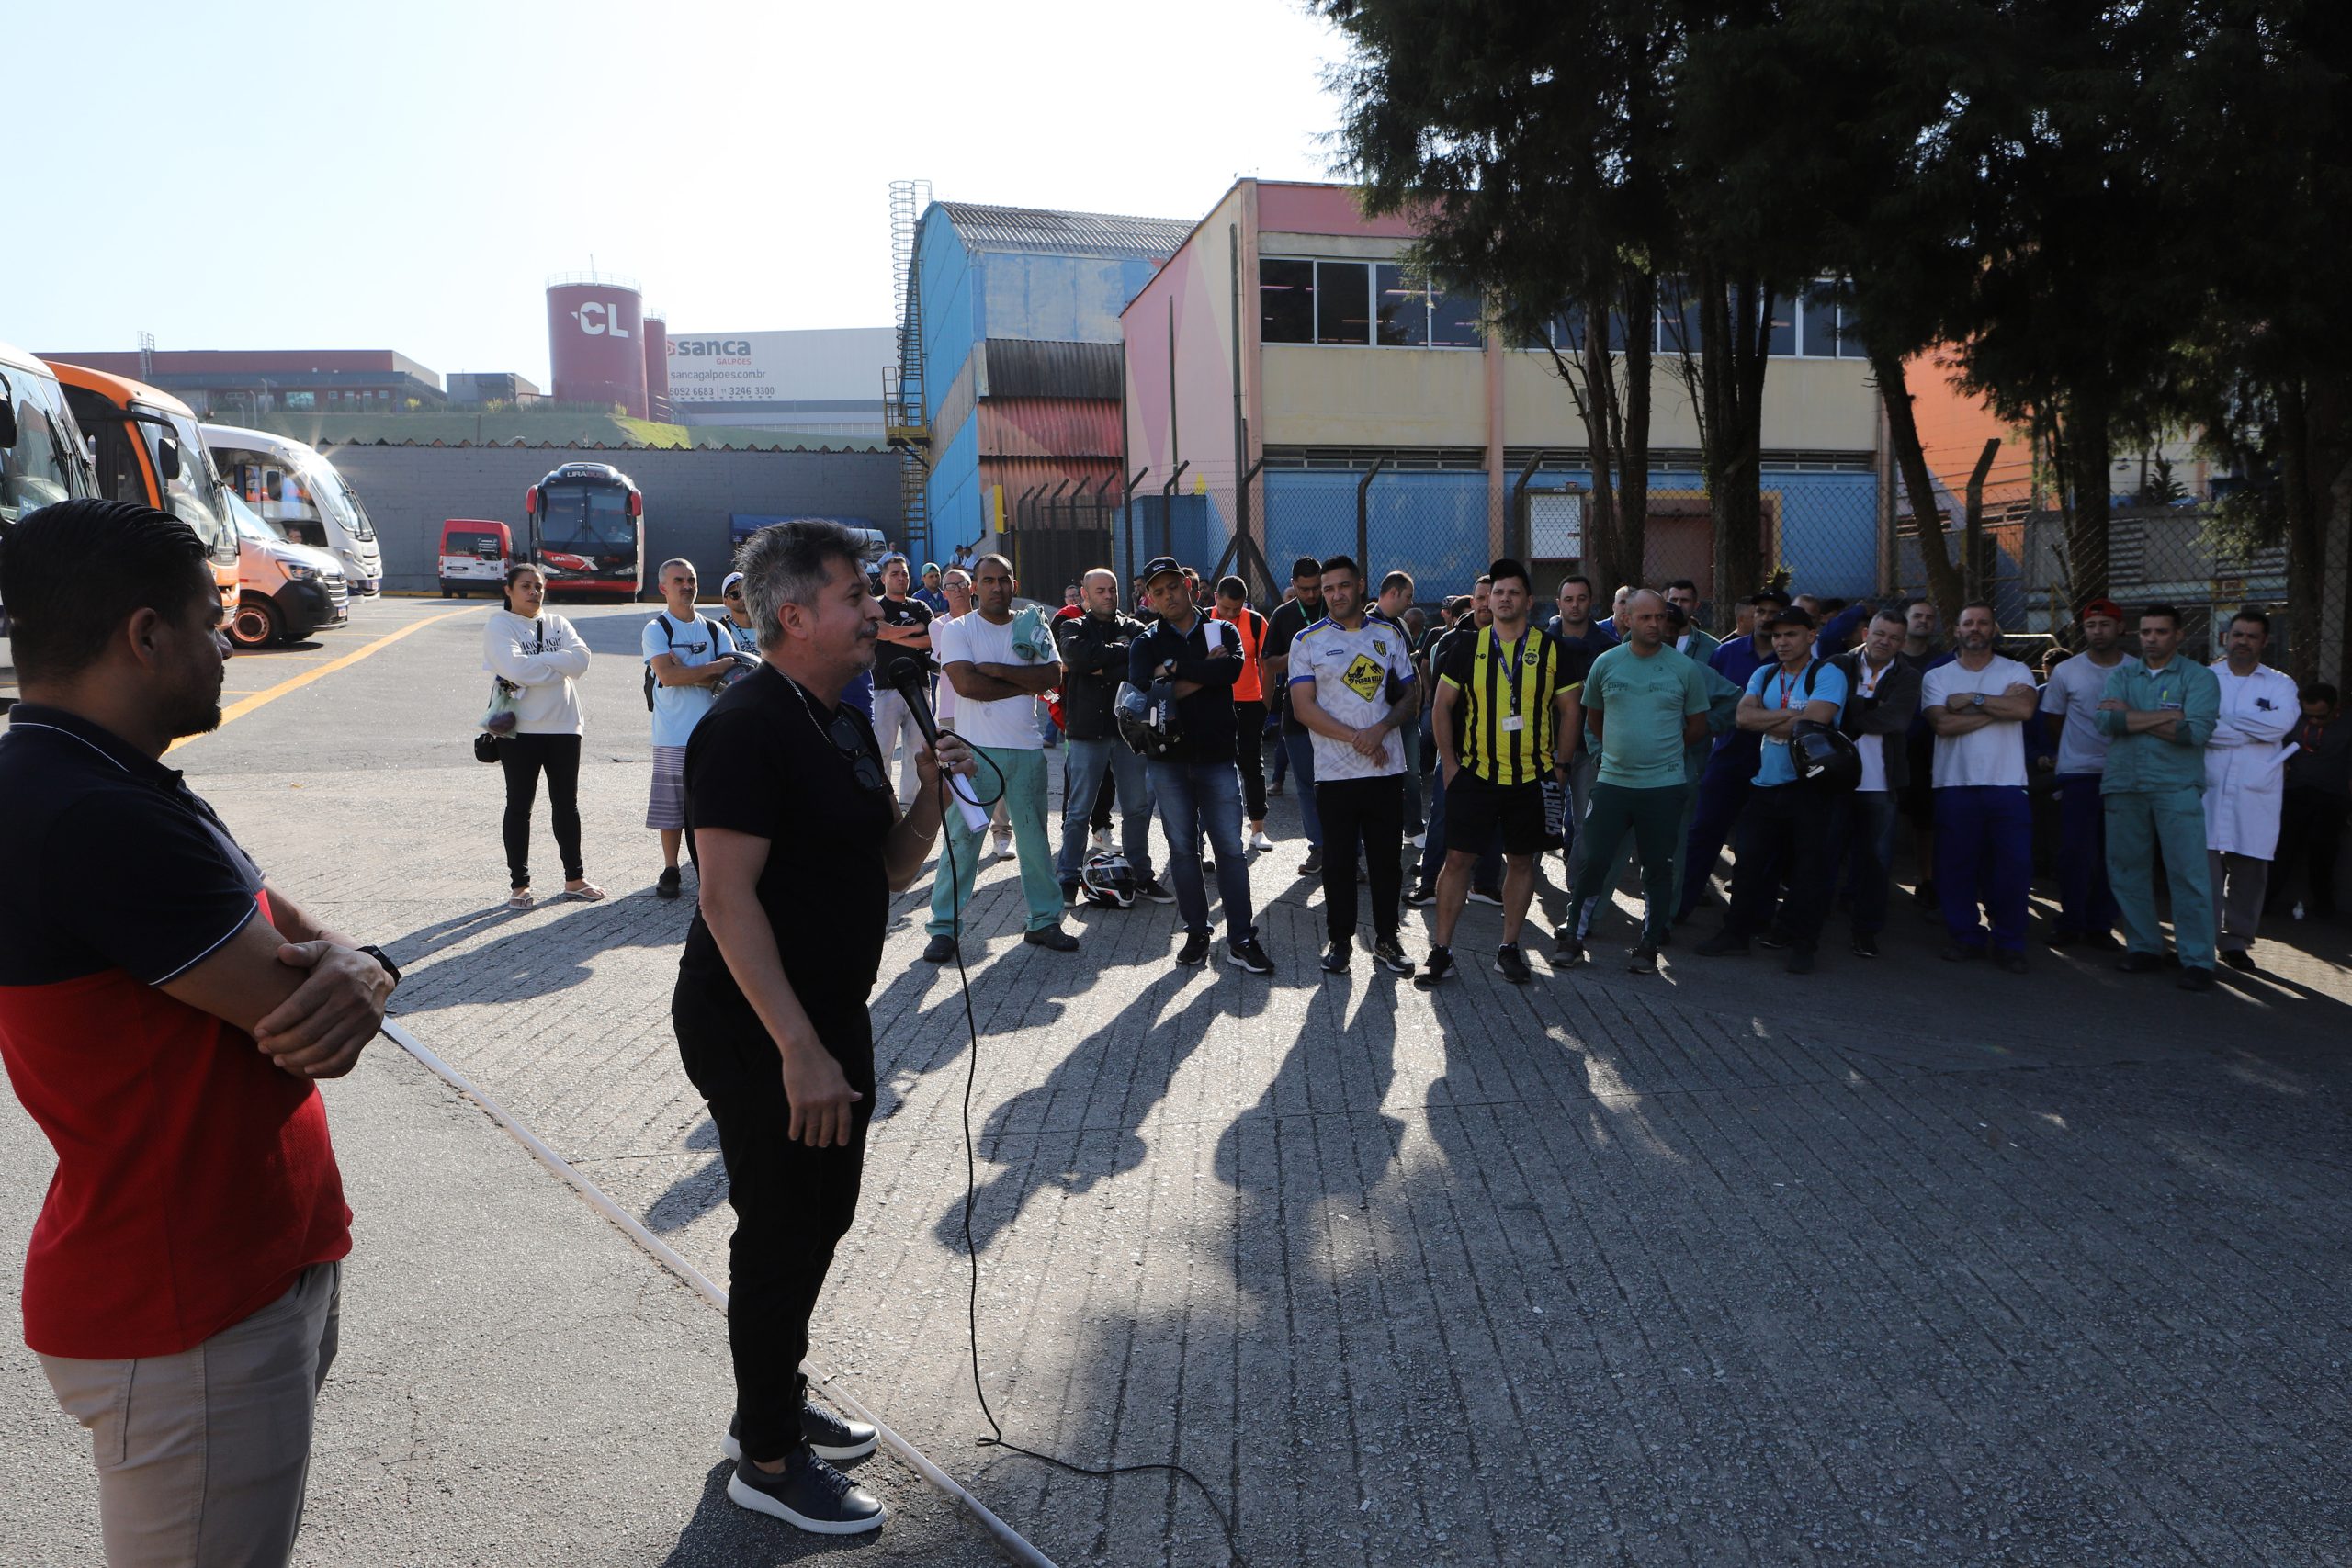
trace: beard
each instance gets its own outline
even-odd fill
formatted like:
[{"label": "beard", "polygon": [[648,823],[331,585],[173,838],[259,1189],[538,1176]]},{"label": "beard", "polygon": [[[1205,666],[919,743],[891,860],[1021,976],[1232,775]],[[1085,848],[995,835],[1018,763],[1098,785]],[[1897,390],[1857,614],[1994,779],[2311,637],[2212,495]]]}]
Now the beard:
[{"label": "beard", "polygon": [[176,739],[207,734],[218,729],[223,718],[223,710],[216,694],[209,696],[190,696],[184,705],[175,703],[169,716],[168,733]]}]

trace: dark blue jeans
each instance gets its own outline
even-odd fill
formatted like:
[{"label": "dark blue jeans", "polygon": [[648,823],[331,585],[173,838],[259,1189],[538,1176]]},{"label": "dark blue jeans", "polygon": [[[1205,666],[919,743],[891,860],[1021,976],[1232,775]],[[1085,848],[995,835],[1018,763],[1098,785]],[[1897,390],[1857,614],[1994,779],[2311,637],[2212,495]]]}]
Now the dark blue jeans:
[{"label": "dark blue jeans", "polygon": [[1685,848],[1680,903],[1674,918],[1679,921],[1688,918],[1699,906],[1748,795],[1758,761],[1758,749],[1736,746],[1721,747],[1712,753],[1696,788],[1697,802]]},{"label": "dark blue jeans", "polygon": [[1169,848],[1169,874],[1186,931],[1204,934],[1211,931],[1199,846],[1204,834],[1213,853],[1229,942],[1249,939],[1255,933],[1248,865],[1242,847],[1241,786],[1237,765],[1229,760],[1211,764],[1151,761],[1147,770]]},{"label": "dark blue jeans", "polygon": [[1314,789],[1315,769],[1311,732],[1301,731],[1295,734],[1285,734],[1283,738],[1305,829],[1310,847],[1319,849],[1323,842],[1321,820]]},{"label": "dark blue jeans", "polygon": [[2064,774],[2060,779],[2061,839],[2058,867],[2061,896],[2060,931],[2104,937],[2111,933],[2118,919],[2118,907],[2109,884],[2106,853],[2106,813],[2101,795],[2102,774]]},{"label": "dark blue jeans", "polygon": [[1833,861],[1841,852],[1852,901],[1850,929],[1855,937],[1877,934],[1885,925],[1898,798],[1888,791],[1849,792],[1840,796],[1833,836]]}]

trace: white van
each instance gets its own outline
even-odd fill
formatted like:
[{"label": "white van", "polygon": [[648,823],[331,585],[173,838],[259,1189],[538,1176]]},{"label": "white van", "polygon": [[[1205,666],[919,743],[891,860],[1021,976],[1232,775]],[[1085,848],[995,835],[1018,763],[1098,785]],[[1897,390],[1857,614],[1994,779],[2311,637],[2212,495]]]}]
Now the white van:
[{"label": "white van", "polygon": [[227,487],[246,501],[265,521],[277,525],[291,541],[332,553],[341,560],[350,593],[367,595],[380,593],[383,577],[380,550],[374,528],[357,495],[329,461],[301,441],[263,431],[207,423],[200,431]]},{"label": "white van", "polygon": [[240,604],[228,626],[229,636],[240,649],[259,649],[278,642],[303,641],[318,629],[348,624],[347,594],[341,558],[326,551],[293,544],[277,525],[267,522],[232,491],[224,502],[241,544]]}]

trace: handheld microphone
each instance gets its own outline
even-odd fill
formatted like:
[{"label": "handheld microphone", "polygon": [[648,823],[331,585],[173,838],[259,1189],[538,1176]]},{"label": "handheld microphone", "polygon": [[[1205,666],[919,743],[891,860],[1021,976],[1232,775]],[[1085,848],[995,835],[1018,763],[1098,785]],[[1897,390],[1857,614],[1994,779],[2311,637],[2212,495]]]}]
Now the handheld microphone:
[{"label": "handheld microphone", "polygon": [[[926,662],[919,658],[902,656],[890,661],[879,671],[882,681],[903,699],[928,745],[936,750],[941,735],[929,698]],[[970,831],[976,834],[987,828],[990,816],[972,796],[968,781],[961,775],[949,775],[950,791]]]}]

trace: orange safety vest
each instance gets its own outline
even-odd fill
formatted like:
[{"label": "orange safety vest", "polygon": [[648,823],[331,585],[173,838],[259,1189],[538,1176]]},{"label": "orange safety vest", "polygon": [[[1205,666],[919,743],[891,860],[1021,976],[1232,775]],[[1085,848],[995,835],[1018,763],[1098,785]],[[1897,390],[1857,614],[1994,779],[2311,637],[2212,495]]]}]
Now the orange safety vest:
[{"label": "orange safety vest", "polygon": [[[1260,667],[1260,648],[1262,642],[1264,620],[1246,605],[1235,624],[1245,665],[1242,675],[1233,688],[1233,700],[1238,702],[1264,701]],[[1213,618],[1225,619],[1221,615],[1213,615]]]}]

